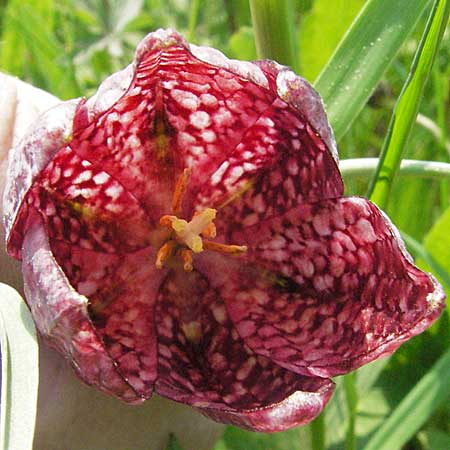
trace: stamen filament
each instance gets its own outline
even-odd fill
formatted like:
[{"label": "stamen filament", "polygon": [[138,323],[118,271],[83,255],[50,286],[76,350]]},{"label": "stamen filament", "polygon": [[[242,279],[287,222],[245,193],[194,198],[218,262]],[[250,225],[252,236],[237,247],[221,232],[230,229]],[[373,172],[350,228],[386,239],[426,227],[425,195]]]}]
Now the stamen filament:
[{"label": "stamen filament", "polygon": [[192,264],[193,260],[193,254],[192,250],[187,249],[183,249],[180,251],[180,255],[182,259],[183,263],[183,267],[185,271],[190,272],[194,269]]},{"label": "stamen filament", "polygon": [[172,199],[172,210],[175,215],[180,215],[182,202],[187,186],[191,173],[191,168],[185,168],[182,174],[177,181]]},{"label": "stamen filament", "polygon": [[203,240],[203,243],[204,249],[214,251],[225,254],[239,254],[243,253],[247,251],[247,246],[243,245],[244,246],[234,245],[228,245],[206,240]]},{"label": "stamen filament", "polygon": [[175,216],[171,215],[163,215],[160,219],[159,223],[161,225],[169,228],[172,229],[172,224],[175,220],[179,219]]}]

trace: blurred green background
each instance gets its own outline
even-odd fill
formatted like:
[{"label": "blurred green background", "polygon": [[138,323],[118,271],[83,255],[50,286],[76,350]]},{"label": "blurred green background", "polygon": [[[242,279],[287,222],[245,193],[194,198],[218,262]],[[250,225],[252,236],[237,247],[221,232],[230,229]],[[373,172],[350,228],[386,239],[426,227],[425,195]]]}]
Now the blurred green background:
[{"label": "blurred green background", "polygon": [[[132,59],[135,46],[146,33],[160,27],[174,27],[192,43],[216,47],[230,57],[249,60],[257,58],[248,0],[115,0],[0,0],[0,70],[16,76],[63,99],[81,96],[90,96],[105,77],[127,65]],[[390,360],[373,386],[359,398],[357,424],[358,448],[363,448],[364,444],[439,357],[449,348],[449,332],[448,310],[432,329],[403,346]],[[396,181],[388,209],[389,215],[398,227],[416,240],[422,250],[438,264],[446,276],[450,277],[450,187],[447,181],[400,177]],[[382,77],[367,103],[338,143],[341,159],[379,156],[393,108],[407,76],[432,4],[428,1],[426,9]],[[291,0],[289,4],[293,17],[297,67],[302,75],[311,82],[315,80],[366,1],[362,0]],[[408,144],[406,158],[448,162],[450,158],[450,34],[447,30],[425,91],[418,119]],[[317,444],[311,443],[310,426],[272,435],[248,433],[229,426],[215,450],[307,450]],[[403,448],[414,450],[450,450],[450,404],[447,392],[441,406],[429,412],[426,423]],[[343,390],[340,383],[335,398],[325,414],[328,448],[345,449],[345,431],[348,421]],[[346,193],[353,195],[365,195],[368,178],[347,180]]]}]

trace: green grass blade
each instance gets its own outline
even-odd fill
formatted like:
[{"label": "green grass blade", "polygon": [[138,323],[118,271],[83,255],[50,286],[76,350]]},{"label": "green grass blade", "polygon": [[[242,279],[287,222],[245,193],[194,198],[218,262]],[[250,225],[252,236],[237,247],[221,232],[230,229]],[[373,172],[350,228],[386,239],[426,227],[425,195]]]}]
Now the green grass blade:
[{"label": "green grass blade", "polygon": [[338,443],[344,442],[346,436],[348,416],[348,411],[346,401],[344,385],[344,377],[337,377],[334,381],[336,385],[335,391],[333,395],[325,409],[326,412],[325,417],[325,430],[333,430],[332,433],[328,432],[326,434],[326,441],[327,447],[333,448]]},{"label": "green grass blade", "polygon": [[450,289],[450,275],[444,268],[431,254],[423,245],[404,232],[402,232],[402,237],[409,248],[416,258],[419,257],[424,261],[433,272],[445,286],[448,289]]},{"label": "green grass blade", "polygon": [[379,377],[386,366],[389,359],[383,358],[371,362],[358,369],[357,373],[356,386],[357,391],[362,399],[370,390],[374,385]]},{"label": "green grass blade", "polygon": [[7,4],[4,10],[2,21],[0,48],[0,68],[1,70],[17,76],[23,77],[24,73],[24,63],[26,47],[21,36],[17,31],[17,27],[13,19],[13,12],[15,9],[21,2],[20,0],[10,0]]},{"label": "green grass blade", "polygon": [[386,208],[393,180],[399,168],[404,150],[412,128],[415,123],[424,88],[432,68],[448,20],[450,9],[450,2],[446,0],[436,0],[422,38],[407,79],[396,104],[380,158],[379,166],[369,189],[369,198],[383,208]]},{"label": "green grass blade", "polygon": [[450,393],[450,384],[448,381],[448,375],[450,372],[450,348],[441,357],[430,370],[408,394],[375,434],[371,438],[363,450],[395,450],[399,449],[415,434],[431,415],[441,404],[447,400]]},{"label": "green grass blade", "polygon": [[39,371],[39,354],[35,328],[30,314],[23,300],[15,290],[4,284],[0,283],[0,331],[2,366],[1,407],[0,427],[1,433],[0,450],[32,450],[37,406]]},{"label": "green grass blade", "polygon": [[[64,99],[78,96],[80,93],[75,76],[72,62],[66,54],[64,47],[57,40],[53,31],[48,25],[51,15],[48,11],[44,14],[33,4],[27,4],[17,3],[14,8],[8,8],[5,19],[14,30],[15,35],[20,36],[20,46],[25,46],[26,50],[14,56],[15,37],[11,36],[12,42],[5,41],[2,50],[2,58],[5,54],[8,58],[0,61],[0,66],[3,70],[24,78],[31,72],[34,76],[34,82],[41,87]],[[9,59],[21,61],[20,65],[16,67],[16,62],[8,64]]]},{"label": "green grass blade", "polygon": [[283,64],[291,67],[298,72],[298,62],[296,46],[295,27],[295,14],[290,0],[250,0],[251,14],[252,18],[258,56],[260,59],[271,59]]},{"label": "green grass blade", "polygon": [[414,27],[430,0],[369,0],[358,16],[315,82],[315,86],[323,98],[327,108],[329,118],[338,140],[343,136],[369,98],[382,76],[384,71],[394,58],[397,52]]},{"label": "green grass blade", "polygon": [[262,433],[246,431],[234,426],[230,426],[226,427],[222,438],[214,450],[220,450],[224,447],[229,450],[307,450],[313,450],[311,439],[311,424],[294,428],[283,432],[275,433]]},{"label": "green grass blade", "polygon": [[450,226],[450,207],[448,207],[436,221],[425,237],[423,242],[424,247],[440,267],[445,267],[446,269],[447,278],[443,277],[443,275],[435,270],[430,263],[426,261],[429,267],[446,286],[448,295],[450,295],[450,232],[449,234]]}]

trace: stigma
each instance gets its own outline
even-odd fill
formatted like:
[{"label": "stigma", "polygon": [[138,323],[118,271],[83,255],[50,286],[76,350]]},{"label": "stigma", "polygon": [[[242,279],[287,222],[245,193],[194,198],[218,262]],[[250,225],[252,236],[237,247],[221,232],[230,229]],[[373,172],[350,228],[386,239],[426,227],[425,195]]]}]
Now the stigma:
[{"label": "stigma", "polygon": [[155,265],[160,270],[172,256],[177,256],[181,258],[184,270],[189,272],[193,270],[193,256],[206,250],[209,250],[228,255],[238,255],[247,251],[247,246],[243,245],[228,245],[208,240],[216,238],[216,229],[214,222],[217,214],[217,210],[210,208],[195,212],[192,218],[189,222],[179,217],[183,198],[191,172],[190,169],[185,169],[178,179],[175,188],[172,200],[172,215],[163,215],[160,219],[160,225],[169,230],[169,237],[160,248],[157,253]]}]

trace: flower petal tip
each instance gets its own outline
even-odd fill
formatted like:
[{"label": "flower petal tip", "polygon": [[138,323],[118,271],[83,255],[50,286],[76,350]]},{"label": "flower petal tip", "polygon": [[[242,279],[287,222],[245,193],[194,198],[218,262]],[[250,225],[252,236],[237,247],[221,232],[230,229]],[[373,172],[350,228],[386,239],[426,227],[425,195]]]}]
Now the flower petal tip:
[{"label": "flower petal tip", "polygon": [[292,394],[279,403],[262,408],[256,408],[252,410],[238,412],[205,408],[198,408],[200,412],[218,422],[235,425],[250,431],[269,433],[285,431],[291,428],[304,425],[315,419],[322,411],[330,399],[334,391],[335,385],[330,382],[322,387],[319,391],[314,393],[297,391]]}]

